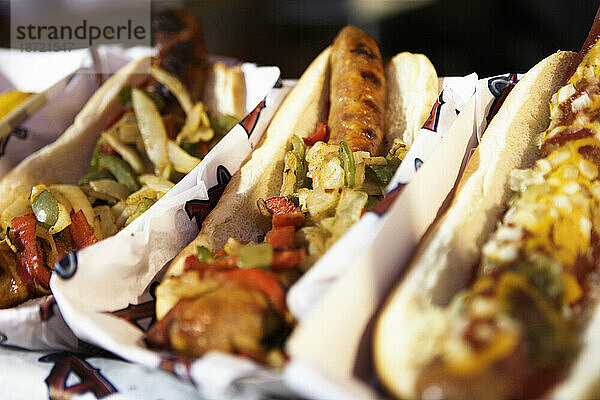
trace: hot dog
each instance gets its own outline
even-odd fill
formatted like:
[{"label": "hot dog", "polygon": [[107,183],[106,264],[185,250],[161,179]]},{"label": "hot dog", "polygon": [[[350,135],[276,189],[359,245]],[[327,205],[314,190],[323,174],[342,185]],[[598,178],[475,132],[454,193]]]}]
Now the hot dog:
[{"label": "hot dog", "polygon": [[[200,22],[192,15],[179,10],[167,10],[157,14],[154,20],[155,41],[158,52],[153,60],[145,59],[133,61],[115,74],[96,92],[77,117],[74,124],[54,143],[31,155],[0,180],[0,223],[2,230],[0,245],[0,308],[10,307],[27,299],[49,293],[49,281],[55,262],[67,253],[92,244],[114,234],[137,218],[177,182],[185,173],[189,172],[227,131],[217,133],[201,100],[203,89],[214,94],[214,88],[203,88],[205,71],[214,68],[208,65]],[[213,110],[210,117],[219,124],[225,120],[229,127],[243,116],[218,115],[221,110]],[[233,67],[230,72],[243,83],[243,76],[239,67]],[[243,96],[236,100],[244,104]]]},{"label": "hot dog", "polygon": [[[383,64],[374,40],[357,27],[346,27],[336,37],[332,46],[319,55],[308,68],[274,117],[261,143],[238,173],[233,176],[215,209],[208,215],[197,238],[173,260],[162,282],[156,289],[158,322],[148,331],[148,341],[152,347],[165,348],[196,357],[210,350],[218,350],[246,356],[274,367],[286,361],[280,346],[295,323],[285,304],[285,292],[361,215],[371,199],[381,195],[380,178],[399,164],[404,147],[392,140],[406,132],[390,132],[385,129],[387,102],[392,103],[401,99],[387,97]],[[422,79],[407,79],[400,93],[409,99],[417,86],[431,95],[416,105],[413,113],[406,115],[395,107],[386,118],[408,120],[410,126],[422,124],[437,94],[435,70],[424,56],[404,53],[395,58],[388,76],[394,79],[396,70],[415,71],[412,67],[424,65]],[[382,150],[383,139],[394,142],[390,149]]]},{"label": "hot dog", "polygon": [[458,188],[453,204],[422,243],[403,278],[380,313],[374,335],[374,355],[377,372],[386,388],[399,398],[489,399],[544,398],[597,399],[599,382],[597,354],[598,304],[598,193],[598,124],[597,120],[600,77],[597,73],[600,45],[597,41],[600,12],[596,17],[589,37],[580,54],[559,52],[543,60],[528,72],[516,86],[488,128]]}]

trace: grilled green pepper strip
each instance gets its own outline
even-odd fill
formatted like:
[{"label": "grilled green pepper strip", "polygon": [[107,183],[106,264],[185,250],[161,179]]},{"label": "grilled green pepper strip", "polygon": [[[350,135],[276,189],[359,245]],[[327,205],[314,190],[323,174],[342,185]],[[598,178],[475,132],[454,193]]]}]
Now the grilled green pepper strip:
[{"label": "grilled green pepper strip", "polygon": [[144,197],[138,204],[132,215],[128,217],[128,218],[125,223],[125,226],[129,225],[132,222],[150,208],[155,202],[156,201],[150,198]]},{"label": "grilled green pepper strip", "polygon": [[114,176],[119,183],[125,186],[130,190],[135,191],[139,189],[140,185],[137,180],[135,173],[130,165],[125,161],[115,156],[99,153],[98,158],[98,169],[106,169]]},{"label": "grilled green pepper strip", "polygon": [[197,246],[196,252],[196,256],[201,262],[206,263],[210,263],[214,262],[214,259],[212,254],[209,249],[203,246]]},{"label": "grilled green pepper strip", "polygon": [[309,184],[307,174],[308,170],[305,158],[305,146],[301,138],[295,135],[294,134],[291,138],[292,151],[291,151],[295,156],[297,160],[296,175],[296,182],[294,186],[294,192],[297,193],[300,188],[308,187]]},{"label": "grilled green pepper strip", "polygon": [[220,115],[217,115],[213,117],[209,117],[211,127],[215,133],[215,137],[221,138],[226,134],[239,122],[238,118],[231,115],[224,114]]},{"label": "grilled green pepper strip", "polygon": [[103,179],[109,179],[116,180],[113,176],[108,170],[104,169],[100,169],[98,170],[92,171],[85,175],[79,182],[80,186],[81,185],[88,183],[92,181]]},{"label": "grilled green pepper strip", "polygon": [[383,166],[371,165],[367,166],[367,170],[366,179],[373,179],[381,188],[385,188],[388,185],[400,164],[401,164],[401,160],[394,156],[386,156],[387,165]]},{"label": "grilled green pepper strip", "polygon": [[32,204],[32,209],[35,215],[38,222],[48,229],[54,225],[57,221],[59,216],[59,209],[58,204],[52,195],[48,190],[43,190],[35,199]]},{"label": "grilled green pepper strip", "polygon": [[262,243],[260,244],[251,244],[243,246],[239,251],[239,259],[238,263],[241,268],[249,268],[253,267],[260,268],[268,268],[272,264],[273,258],[273,249],[268,243]]},{"label": "grilled green pepper strip", "polygon": [[93,172],[98,171],[99,167],[98,166],[98,161],[101,153],[100,146],[96,145],[96,148],[95,146],[94,151],[90,166],[90,171]]},{"label": "grilled green pepper strip", "polygon": [[355,181],[355,166],[354,159],[352,151],[349,146],[345,141],[340,142],[339,155],[345,174],[345,181],[349,188],[353,188]]},{"label": "grilled green pepper strip", "polygon": [[369,195],[368,198],[367,203],[365,206],[365,210],[369,211],[375,208],[375,207],[379,202],[381,198],[381,196],[379,196]]}]

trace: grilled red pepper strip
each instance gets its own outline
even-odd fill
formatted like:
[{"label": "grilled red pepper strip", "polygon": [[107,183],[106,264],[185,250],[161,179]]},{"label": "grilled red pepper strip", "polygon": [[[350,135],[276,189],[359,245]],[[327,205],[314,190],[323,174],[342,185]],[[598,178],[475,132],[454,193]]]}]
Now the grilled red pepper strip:
[{"label": "grilled red pepper strip", "polygon": [[191,255],[186,258],[185,263],[185,271],[194,270],[198,272],[200,279],[216,279],[225,282],[232,282],[246,288],[257,290],[265,294],[277,311],[284,315],[286,310],[285,299],[285,292],[278,280],[272,275],[264,270],[255,268],[241,269],[237,267],[221,266],[217,264],[206,264],[198,260],[195,256]]},{"label": "grilled red pepper strip", "polygon": [[296,209],[296,207],[292,201],[285,197],[272,197],[265,200],[265,204],[269,212],[273,215],[293,213]]},{"label": "grilled red pepper strip", "polygon": [[301,227],[305,220],[305,216],[301,211],[297,211],[293,213],[283,214],[277,214],[273,215],[272,220],[272,224],[274,228],[278,228],[288,226],[292,226],[296,228]]},{"label": "grilled red pepper strip", "polygon": [[117,113],[112,116],[108,121],[106,127],[105,125],[105,130],[109,129],[122,118],[125,113],[131,110],[131,107],[127,106],[123,106],[121,110]]},{"label": "grilled red pepper strip", "polygon": [[285,292],[278,280],[274,276],[263,270],[254,268],[250,268],[248,269],[234,269],[221,274],[222,279],[237,283],[244,287],[257,290],[265,294],[271,303],[281,315],[285,315],[286,309]]},{"label": "grilled red pepper strip", "polygon": [[36,282],[46,289],[49,289],[49,283],[51,272],[44,264],[44,259],[42,251],[36,239],[36,218],[34,212],[30,211],[20,216],[14,218],[11,222],[11,226],[16,235],[16,242],[23,250],[19,255],[19,274],[24,283],[31,289],[35,289],[34,282]]},{"label": "grilled red pepper strip", "polygon": [[69,226],[69,231],[77,248],[80,249],[86,247],[95,243],[98,241],[94,234],[92,229],[87,221],[86,217],[82,210],[77,211],[79,212],[71,212],[71,223]]},{"label": "grilled red pepper strip", "polygon": [[104,144],[100,145],[100,152],[104,154],[109,155],[117,156],[119,155],[112,146],[111,146],[107,144]]},{"label": "grilled red pepper strip", "polygon": [[284,227],[275,228],[267,233],[265,238],[265,242],[271,245],[272,249],[277,249],[290,248],[294,246],[294,238],[295,230],[294,226],[282,226]]},{"label": "grilled red pepper strip", "polygon": [[311,136],[303,139],[305,144],[305,145],[310,146],[314,145],[316,142],[321,141],[326,142],[327,136],[327,124],[323,122],[319,122],[317,125],[315,133]]},{"label": "grilled red pepper strip", "polygon": [[305,253],[304,249],[300,249],[296,250],[289,250],[277,251],[274,253],[273,260],[271,266],[272,270],[279,270],[292,268],[296,266],[302,262],[305,257]]}]

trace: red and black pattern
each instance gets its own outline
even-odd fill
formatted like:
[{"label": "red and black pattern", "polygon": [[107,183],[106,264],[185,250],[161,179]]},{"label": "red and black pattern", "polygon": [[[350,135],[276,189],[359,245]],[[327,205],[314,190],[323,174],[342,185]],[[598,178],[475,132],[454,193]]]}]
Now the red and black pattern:
[{"label": "red and black pattern", "polygon": [[[156,321],[155,309],[156,303],[156,299],[155,290],[159,283],[160,282],[154,282],[150,285],[149,292],[153,299],[139,304],[130,304],[126,307],[117,311],[105,312],[107,313],[123,319],[135,326],[144,332]],[[146,322],[142,323],[143,320],[147,320]]]},{"label": "red and black pattern", "polygon": [[[100,372],[100,370],[95,368],[91,365],[81,356],[67,352],[61,352],[59,353],[53,353],[40,358],[39,362],[53,363],[54,365],[45,381],[49,391],[49,398],[52,400],[66,400],[71,398],[75,395],[91,392],[98,398],[102,398],[118,391]],[[76,375],[81,382],[67,387],[67,381],[71,373]]]},{"label": "red and black pattern", "polygon": [[161,355],[161,360],[159,366],[159,368],[172,374],[177,377],[187,379],[192,381],[190,373],[191,367],[191,359],[184,355]]},{"label": "red and black pattern", "polygon": [[394,203],[396,199],[400,194],[403,190],[406,185],[404,184],[399,184],[398,186],[388,193],[385,196],[375,207],[372,211],[376,214],[380,216],[384,215],[391,207]]},{"label": "red and black pattern", "polygon": [[239,123],[244,128],[249,138],[255,128],[260,115],[262,109],[266,108],[266,97]]},{"label": "red and black pattern", "polygon": [[490,108],[486,117],[486,125],[489,125],[490,122],[497,113],[510,92],[517,83],[519,79],[516,73],[511,73],[506,76],[500,76],[492,78],[488,81],[488,89],[494,97],[494,100]]},{"label": "red and black pattern", "polygon": [[217,184],[208,190],[208,200],[198,200],[196,199],[187,201],[185,205],[185,211],[190,219],[195,218],[199,230],[200,229],[204,220],[209,213],[216,205],[224,191],[227,184],[231,178],[231,175],[225,166],[219,165],[217,169]]},{"label": "red and black pattern", "polygon": [[445,101],[443,100],[443,96],[444,92],[442,91],[436,100],[432,107],[432,109],[428,118],[424,124],[422,128],[435,132],[437,132],[437,130],[441,113],[441,108]]},{"label": "red and black pattern", "polygon": [[[155,299],[139,304],[130,304],[126,307],[122,309],[107,313],[123,319],[145,332],[150,325],[155,322],[155,310],[156,300]],[[145,319],[149,319],[149,323],[147,325],[140,322]]]},{"label": "red and black pattern", "polygon": [[51,296],[40,306],[40,319],[44,322],[50,320],[55,314],[54,308],[56,305],[55,297]]}]

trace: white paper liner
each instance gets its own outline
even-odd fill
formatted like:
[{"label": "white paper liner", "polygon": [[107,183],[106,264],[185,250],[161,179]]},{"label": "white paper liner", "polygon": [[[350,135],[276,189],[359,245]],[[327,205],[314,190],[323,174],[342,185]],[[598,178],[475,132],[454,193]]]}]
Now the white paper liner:
[{"label": "white paper liner", "polygon": [[[116,236],[99,244],[98,258],[110,265],[116,257],[120,261],[140,256],[144,249],[144,240],[159,244],[151,254],[144,255],[147,259],[135,259],[141,262],[149,262],[157,269],[145,275],[138,269],[122,269],[112,277],[106,275],[91,282],[106,285],[101,287],[105,294],[111,293],[111,283],[117,275],[116,283],[123,283],[128,292],[141,294],[147,286],[138,284],[144,280],[147,284],[155,276],[157,271],[197,234],[196,222],[190,220],[183,209],[179,209],[172,222],[176,225],[162,226],[158,219],[139,218]],[[252,132],[247,132],[241,125],[237,125],[231,134],[214,148],[198,167],[180,182],[164,197],[152,207],[153,213],[160,214],[165,212],[164,207],[175,204],[180,205],[193,198],[205,199],[207,194],[206,186],[211,187],[217,183],[215,174],[209,174],[202,165],[224,165],[232,175],[260,138],[273,113],[290,87],[275,90],[266,101]],[[55,305],[46,302],[49,297],[29,301],[13,308],[0,310],[0,344],[36,350],[55,349],[77,349],[79,341],[67,327]],[[62,131],[44,130],[44,124],[48,123],[44,116],[48,113],[56,122],[62,118],[62,101],[73,107],[64,110],[75,114],[83,105],[83,98],[76,111],[69,98],[73,93],[84,92],[82,86],[89,84],[89,79],[96,79],[89,69],[81,69],[78,80],[72,79],[63,92],[59,91],[40,112],[44,115],[34,115],[25,125],[31,124],[36,132],[52,134],[41,134],[42,141],[46,144],[55,140]],[[262,101],[278,80],[280,70],[276,67],[260,67],[246,62],[242,67],[247,88],[246,99],[246,112],[250,112]],[[97,51],[100,62],[116,70],[135,57],[142,57],[153,53],[154,49],[146,47],[123,48],[118,46],[101,46]],[[130,253],[122,252],[121,238],[133,234]],[[22,159],[34,150],[36,146],[21,145]],[[90,68],[91,58],[81,57],[81,63]],[[106,257],[110,253],[114,258]],[[17,151],[16,146],[11,151]],[[60,53],[53,56],[60,57]]]}]

